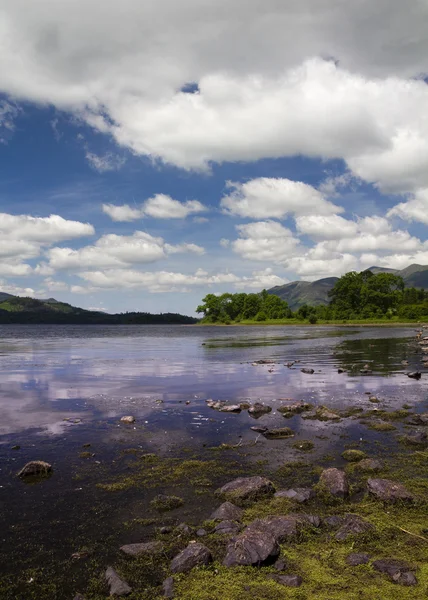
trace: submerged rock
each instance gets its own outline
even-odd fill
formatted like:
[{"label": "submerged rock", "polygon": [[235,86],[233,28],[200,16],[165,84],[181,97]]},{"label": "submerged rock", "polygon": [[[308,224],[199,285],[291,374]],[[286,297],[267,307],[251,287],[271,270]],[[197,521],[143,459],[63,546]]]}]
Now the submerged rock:
[{"label": "submerged rock", "polygon": [[253,426],[249,428],[252,430],[258,433],[264,433],[268,431],[268,427],[262,426]]},{"label": "submerged rock", "polygon": [[159,541],[151,541],[153,542],[129,544],[123,546],[119,549],[126,554],[133,556],[150,555],[158,554],[162,552],[165,546]]},{"label": "submerged rock", "polygon": [[324,406],[318,406],[315,410],[302,415],[302,419],[317,419],[322,421],[333,420],[340,420],[340,415],[339,415],[328,408]]},{"label": "submerged rock", "polygon": [[310,488],[301,488],[297,487],[297,488],[285,490],[281,490],[275,493],[274,497],[279,498],[286,498],[294,501],[300,503],[305,503],[311,499],[315,496],[315,492]]},{"label": "submerged rock", "polygon": [[313,374],[315,372],[314,369],[310,368],[302,368],[301,371],[302,373],[307,374]]},{"label": "submerged rock", "polygon": [[225,502],[210,515],[210,520],[225,520],[240,521],[243,514],[243,510],[230,502]]},{"label": "submerged rock", "polygon": [[294,401],[290,400],[285,404],[281,405],[277,410],[279,412],[285,417],[288,418],[300,413],[311,409],[312,405],[306,402],[302,401]]},{"label": "submerged rock", "polygon": [[197,566],[209,564],[212,560],[212,556],[210,551],[207,547],[200,543],[192,542],[172,560],[170,570],[174,573],[187,573]]},{"label": "submerged rock", "polygon": [[414,434],[408,435],[403,436],[400,441],[408,445],[420,446],[424,446],[428,444],[428,434],[425,432],[415,432]]},{"label": "submerged rock", "polygon": [[321,474],[319,482],[320,486],[331,495],[338,498],[344,499],[349,493],[349,486],[346,474],[342,471],[336,468],[331,468],[324,470]]},{"label": "submerged rock", "polygon": [[275,488],[272,482],[264,477],[256,476],[253,477],[239,478],[226,484],[216,492],[219,495],[224,497],[228,500],[240,505],[244,504],[272,496],[275,492]]},{"label": "submerged rock", "polygon": [[345,559],[347,563],[351,566],[357,566],[362,564],[366,564],[369,562],[370,558],[368,554],[364,553],[351,553]]},{"label": "submerged rock", "polygon": [[293,437],[294,435],[294,431],[287,427],[282,428],[270,429],[269,429],[261,434],[268,439],[280,439],[284,438]]},{"label": "submerged rock", "polygon": [[184,503],[183,499],[179,497],[175,496],[171,496],[160,494],[155,497],[150,503],[151,506],[159,511],[167,511],[175,509],[183,505]]},{"label": "submerged rock", "polygon": [[342,457],[346,460],[350,462],[356,462],[360,461],[365,458],[366,458],[366,454],[362,451],[354,449],[347,449],[349,450],[346,450],[342,453]]},{"label": "submerged rock", "polygon": [[255,404],[251,406],[248,410],[248,412],[251,416],[255,418],[259,418],[264,415],[269,413],[272,411],[272,407],[259,403],[255,403]]},{"label": "submerged rock", "polygon": [[123,416],[122,418],[121,416],[120,422],[130,424],[134,423],[136,419],[135,418],[134,416]]},{"label": "submerged rock", "polygon": [[389,576],[392,582],[408,586],[417,584],[417,580],[413,572],[415,569],[410,564],[403,560],[387,558],[374,561],[372,564],[376,570]]},{"label": "submerged rock", "polygon": [[349,536],[353,536],[368,532],[369,531],[374,529],[373,525],[358,515],[349,514],[345,516],[344,521],[337,532],[335,537],[337,541],[342,541],[346,540]]},{"label": "submerged rock", "polygon": [[172,599],[175,596],[174,591],[174,582],[173,577],[169,577],[163,582],[162,587],[162,594],[164,598]]},{"label": "submerged rock", "polygon": [[420,414],[417,414],[412,417],[409,421],[410,424],[417,425],[428,425],[428,413],[424,413]]},{"label": "submerged rock", "polygon": [[403,500],[412,501],[414,498],[412,494],[400,483],[384,479],[378,479],[370,478],[367,482],[367,488],[369,493],[378,499],[387,502],[394,502],[398,500]]},{"label": "submerged rock", "polygon": [[49,463],[42,461],[30,461],[18,472],[17,476],[21,478],[32,477],[45,477],[52,473],[52,467]]},{"label": "submerged rock", "polygon": [[109,586],[110,590],[110,596],[127,596],[132,592],[132,588],[128,585],[126,581],[122,580],[117,573],[112,567],[108,567],[105,573],[105,577]]}]

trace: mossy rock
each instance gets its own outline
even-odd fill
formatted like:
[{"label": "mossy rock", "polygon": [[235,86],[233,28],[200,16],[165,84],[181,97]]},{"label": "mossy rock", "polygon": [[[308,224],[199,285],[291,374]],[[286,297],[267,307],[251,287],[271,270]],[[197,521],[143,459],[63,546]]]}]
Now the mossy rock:
[{"label": "mossy rock", "polygon": [[166,511],[173,510],[182,506],[184,502],[182,498],[175,496],[170,496],[161,494],[156,496],[150,503],[152,507],[159,511]]},{"label": "mossy rock", "polygon": [[342,454],[342,458],[343,458],[349,462],[357,462],[363,459],[367,456],[363,451],[354,449],[347,449],[349,450],[345,450]]},{"label": "mossy rock", "polygon": [[314,447],[314,443],[308,440],[301,440],[293,443],[293,445],[292,445],[294,449],[299,450],[303,452],[310,452]]},{"label": "mossy rock", "polygon": [[396,427],[390,423],[388,423],[383,421],[379,421],[377,422],[373,422],[368,424],[368,428],[375,431],[383,432],[387,432],[391,431],[396,430]]}]

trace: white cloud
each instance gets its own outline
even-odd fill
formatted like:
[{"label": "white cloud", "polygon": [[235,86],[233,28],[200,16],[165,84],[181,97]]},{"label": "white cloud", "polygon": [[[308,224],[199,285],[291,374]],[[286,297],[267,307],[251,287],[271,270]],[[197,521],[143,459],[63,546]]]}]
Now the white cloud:
[{"label": "white cloud", "polygon": [[49,260],[49,267],[56,270],[71,269],[104,268],[121,267],[154,262],[165,258],[170,254],[191,252],[197,254],[202,254],[205,250],[198,245],[185,243],[177,245],[166,244],[162,237],[154,237],[145,232],[137,231],[128,237],[114,234],[107,234],[98,239],[94,245],[83,247],[77,250],[69,248],[54,247],[47,251],[47,256]]},{"label": "white cloud", "polygon": [[208,223],[209,221],[209,219],[205,217],[204,217],[196,216],[198,217],[193,217],[192,221],[195,223],[202,224]]},{"label": "white cloud", "polygon": [[6,293],[17,296],[26,297],[35,297],[35,290],[29,287],[25,288],[9,283],[4,280],[0,280],[0,292]]},{"label": "white cloud", "polygon": [[254,271],[251,277],[243,277],[239,283],[235,283],[235,287],[240,289],[245,288],[249,288],[258,291],[265,289],[269,289],[275,286],[283,285],[289,282],[289,280],[276,275],[271,268],[267,268],[260,271]]},{"label": "white cloud", "polygon": [[308,184],[301,182],[278,178],[257,178],[244,183],[228,182],[227,186],[233,191],[221,199],[221,206],[226,214],[257,219],[270,218],[283,218],[290,214],[331,214],[344,211],[342,209],[325,200],[320,192]]},{"label": "white cloud", "polygon": [[127,204],[119,206],[108,204],[103,204],[102,209],[107,214],[115,221],[131,221],[148,216],[160,219],[179,219],[184,218],[192,214],[206,211],[207,209],[203,204],[196,200],[191,200],[184,202],[176,200],[165,194],[157,194],[146,201],[139,207],[131,207]]},{"label": "white cloud", "polygon": [[296,253],[299,242],[290,230],[284,227],[279,223],[272,221],[263,221],[242,225],[236,227],[240,237],[231,244],[233,251],[248,260],[265,261],[272,261],[279,262]]},{"label": "white cloud", "polygon": [[5,100],[0,100],[0,143],[4,144],[7,143],[13,132],[15,128],[15,124],[14,122],[20,111],[18,107],[14,104]]},{"label": "white cloud", "polygon": [[103,155],[98,155],[87,150],[86,154],[86,158],[92,168],[100,173],[119,170],[125,163],[126,159],[110,152]]},{"label": "white cloud", "polygon": [[25,240],[25,242],[33,242],[39,244],[50,244],[81,237],[93,235],[95,231],[93,226],[89,224],[76,221],[67,220],[58,215],[52,215],[48,217],[35,217],[27,215],[13,215],[4,213],[0,213],[0,236],[2,240]]},{"label": "white cloud", "polygon": [[309,236],[313,239],[328,239],[332,240],[353,237],[357,234],[358,226],[356,222],[348,220],[338,215],[331,215],[327,216],[316,214],[311,215],[301,216],[296,217],[296,227],[298,232]]},{"label": "white cloud", "polygon": [[396,216],[407,221],[417,221],[428,225],[428,188],[417,191],[410,199],[405,202],[396,205],[388,211],[387,216],[392,217]]}]

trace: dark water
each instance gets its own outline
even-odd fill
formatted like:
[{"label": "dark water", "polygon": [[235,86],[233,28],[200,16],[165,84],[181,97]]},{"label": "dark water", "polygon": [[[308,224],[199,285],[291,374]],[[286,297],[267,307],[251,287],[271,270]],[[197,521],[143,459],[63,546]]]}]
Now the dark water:
[{"label": "dark water", "polygon": [[[276,327],[220,328],[177,326],[4,326],[0,328],[0,529],[1,533],[0,564],[2,574],[33,580],[32,571],[42,565],[54,576],[79,582],[84,573],[79,564],[70,561],[71,554],[82,547],[97,547],[106,561],[119,543],[138,541],[149,535],[142,530],[124,531],[123,522],[139,516],[151,516],[148,502],[156,493],[172,491],[167,486],[109,494],[95,486],[99,481],[108,481],[130,467],[120,453],[126,448],[137,448],[169,458],[190,455],[206,460],[219,458],[211,448],[226,444],[239,447],[232,457],[241,461],[248,473],[258,460],[268,461],[272,470],[287,461],[301,459],[289,440],[266,440],[249,429],[256,423],[245,411],[238,415],[219,413],[206,407],[205,399],[262,401],[271,405],[274,410],[256,424],[294,428],[295,439],[316,441],[310,460],[321,461],[325,456],[339,457],[346,441],[358,440],[377,453],[388,452],[396,437],[368,431],[354,419],[345,419],[338,423],[285,419],[275,409],[285,397],[337,409],[349,407],[373,408],[366,391],[378,396],[381,409],[395,410],[409,403],[415,412],[426,410],[428,377],[417,381],[408,378],[405,372],[421,368],[421,352],[415,341],[414,328],[358,328]],[[54,476],[38,485],[26,485],[15,476],[18,469],[31,459],[47,460],[54,466]],[[178,520],[196,521],[207,517],[216,501],[210,495],[199,501],[193,496],[177,514]],[[118,422],[122,415],[135,415],[136,423],[128,427]],[[95,455],[86,461],[79,457],[85,443]],[[274,359],[275,365],[252,365],[258,359]],[[360,375],[360,368],[369,363],[372,375]],[[55,594],[51,597],[67,598],[71,588]],[[313,375],[302,374],[303,366],[316,369]],[[291,369],[284,365],[289,361],[297,361]],[[21,598],[29,597],[24,585]],[[346,373],[338,374],[338,368],[346,369]]]}]

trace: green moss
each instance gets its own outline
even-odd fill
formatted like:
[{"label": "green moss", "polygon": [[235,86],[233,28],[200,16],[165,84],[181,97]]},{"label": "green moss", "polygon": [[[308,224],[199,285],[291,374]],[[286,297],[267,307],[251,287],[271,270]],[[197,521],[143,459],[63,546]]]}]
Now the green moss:
[{"label": "green moss", "polygon": [[378,422],[373,422],[368,424],[369,429],[381,432],[385,432],[392,431],[396,429],[396,427],[390,423],[380,421]]},{"label": "green moss", "polygon": [[347,449],[349,450],[345,450],[342,454],[342,458],[350,462],[357,462],[363,459],[367,456],[363,451],[354,449]]},{"label": "green moss", "polygon": [[79,455],[80,458],[85,459],[93,457],[94,455],[93,453],[86,451],[85,452],[81,452]]},{"label": "green moss", "polygon": [[304,451],[302,452],[307,452],[311,451],[314,447],[314,443],[310,441],[306,440],[299,440],[301,441],[297,441],[291,446],[297,450]]},{"label": "green moss", "polygon": [[178,508],[184,504],[184,500],[181,498],[176,496],[158,495],[150,502],[150,506],[154,508],[159,511],[167,511],[172,510]]}]

